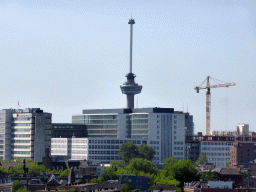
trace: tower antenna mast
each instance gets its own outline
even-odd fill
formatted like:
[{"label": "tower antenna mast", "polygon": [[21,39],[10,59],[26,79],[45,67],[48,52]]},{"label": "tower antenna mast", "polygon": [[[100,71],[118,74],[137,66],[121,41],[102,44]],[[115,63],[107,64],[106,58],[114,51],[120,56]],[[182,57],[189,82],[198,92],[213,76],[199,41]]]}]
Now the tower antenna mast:
[{"label": "tower antenna mast", "polygon": [[135,74],[132,73],[132,55],[133,37],[133,26],[135,23],[134,19],[130,18],[128,23],[130,26],[130,49],[129,66],[129,73],[125,76],[127,77],[127,81],[123,83],[124,84],[120,86],[122,93],[127,95],[127,108],[132,109],[134,109],[134,95],[137,94],[141,93],[142,87],[142,86],[135,83],[134,78],[136,77]]}]

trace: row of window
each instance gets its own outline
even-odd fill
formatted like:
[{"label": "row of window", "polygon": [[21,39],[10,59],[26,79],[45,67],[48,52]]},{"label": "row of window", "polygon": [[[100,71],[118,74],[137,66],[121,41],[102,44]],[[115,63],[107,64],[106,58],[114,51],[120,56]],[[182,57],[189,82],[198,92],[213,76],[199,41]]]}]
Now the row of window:
[{"label": "row of window", "polygon": [[21,145],[23,146],[16,145],[12,145],[11,148],[14,149],[30,149],[32,147],[30,146],[25,146]]},{"label": "row of window", "polygon": [[174,150],[183,150],[183,147],[174,147]]},{"label": "row of window", "polygon": [[202,147],[202,150],[206,150],[217,151],[229,151],[229,148],[227,147]]},{"label": "row of window", "polygon": [[30,143],[32,141],[28,140],[12,140],[11,143]]},{"label": "row of window", "polygon": [[119,156],[89,156],[89,159],[92,160],[121,160],[121,157]]},{"label": "row of window", "polygon": [[205,153],[207,157],[208,156],[229,156],[229,155],[228,151],[227,153]]},{"label": "row of window", "polygon": [[89,149],[119,149],[119,145],[89,145]]},{"label": "row of window", "polygon": [[56,139],[51,139],[51,141],[53,144],[56,143],[67,143],[67,139],[63,138],[64,139],[60,139],[54,138]]},{"label": "row of window", "polygon": [[51,151],[52,155],[53,153],[62,154],[67,154],[67,150],[65,150],[55,149],[57,150],[53,149]]},{"label": "row of window", "polygon": [[53,144],[51,144],[51,148],[65,148],[66,150],[67,146],[67,145]]},{"label": "row of window", "polygon": [[178,141],[176,142],[175,140],[174,145],[183,145],[185,143],[182,141]]},{"label": "row of window", "polygon": [[71,119],[76,120],[83,120],[96,119],[100,119],[104,120],[111,119],[117,119],[117,115],[75,115],[71,117],[73,118]]},{"label": "row of window", "polygon": [[223,161],[228,162],[229,160],[229,158],[215,158],[207,157],[207,160],[210,161]]},{"label": "row of window", "polygon": [[[98,144],[96,143],[101,144],[99,143],[103,144],[101,143],[107,144],[111,144],[109,143],[114,144],[121,144],[130,142],[132,141],[130,140],[89,140],[89,143],[93,143]],[[132,140],[133,143],[136,144],[141,144],[141,142],[140,140]],[[147,141],[142,141],[142,143],[148,144],[147,143]]]},{"label": "row of window", "polygon": [[29,134],[12,134],[12,137],[29,137],[29,139],[31,135]]},{"label": "row of window", "polygon": [[174,155],[183,155],[183,152],[174,152]]},{"label": "row of window", "polygon": [[13,151],[10,153],[15,154],[30,154],[32,152],[28,151]]},{"label": "row of window", "polygon": [[159,144],[159,141],[150,141],[150,144]]},{"label": "row of window", "polygon": [[[72,150],[73,149],[87,149],[87,145],[72,145]],[[69,145],[68,147],[70,148],[71,146]]]},{"label": "row of window", "polygon": [[234,144],[231,142],[202,142],[202,145],[229,145],[230,146]]},{"label": "row of window", "polygon": [[86,150],[72,150],[72,154],[87,154],[88,151]]},{"label": "row of window", "polygon": [[27,117],[17,116],[19,117],[14,117],[13,120],[16,121],[30,121],[31,119],[31,117]]},{"label": "row of window", "polygon": [[89,151],[89,154],[119,154],[120,151]]},{"label": "row of window", "polygon": [[12,132],[30,132],[32,130],[30,129],[12,129]]},{"label": "row of window", "polygon": [[29,123],[13,123],[12,126],[31,126],[31,124]]}]

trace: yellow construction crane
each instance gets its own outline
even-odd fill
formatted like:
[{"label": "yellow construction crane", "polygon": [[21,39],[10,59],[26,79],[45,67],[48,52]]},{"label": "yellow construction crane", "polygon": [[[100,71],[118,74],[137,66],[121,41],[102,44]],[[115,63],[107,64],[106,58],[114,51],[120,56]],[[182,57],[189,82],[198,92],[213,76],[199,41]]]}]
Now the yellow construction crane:
[{"label": "yellow construction crane", "polygon": [[[220,80],[215,79],[209,76],[207,76],[207,77],[199,86],[194,88],[197,92],[198,94],[200,89],[207,89],[206,96],[206,135],[210,135],[210,121],[211,103],[211,94],[210,89],[213,88],[225,87],[234,86],[237,84],[233,83],[228,83],[224,82],[225,83],[219,83]],[[218,84],[212,85],[210,85],[210,78]],[[205,87],[203,85],[206,81],[207,82]],[[220,81],[222,82],[224,81]]]}]

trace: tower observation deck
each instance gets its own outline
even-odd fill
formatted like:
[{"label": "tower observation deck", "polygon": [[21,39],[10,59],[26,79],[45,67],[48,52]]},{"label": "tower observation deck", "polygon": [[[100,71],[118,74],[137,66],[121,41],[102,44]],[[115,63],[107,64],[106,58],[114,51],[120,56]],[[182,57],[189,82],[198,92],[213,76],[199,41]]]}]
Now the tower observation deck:
[{"label": "tower observation deck", "polygon": [[133,36],[133,24],[135,24],[135,23],[134,19],[129,19],[128,25],[129,23],[130,25],[130,66],[130,70],[128,74],[126,74],[127,80],[127,81],[123,83],[124,84],[120,86],[122,93],[127,95],[127,108],[132,109],[134,108],[134,95],[137,94],[141,93],[142,87],[142,86],[137,84],[134,80],[136,76],[134,75],[136,74],[132,73],[132,54]]}]

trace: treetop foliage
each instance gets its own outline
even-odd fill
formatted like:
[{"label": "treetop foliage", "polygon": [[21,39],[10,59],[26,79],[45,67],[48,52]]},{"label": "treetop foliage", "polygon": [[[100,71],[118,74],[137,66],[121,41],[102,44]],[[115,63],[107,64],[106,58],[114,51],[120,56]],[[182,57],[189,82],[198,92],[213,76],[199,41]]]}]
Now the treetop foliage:
[{"label": "treetop foliage", "polygon": [[[174,185],[182,187],[184,182],[188,182],[200,179],[198,178],[198,172],[191,160],[177,160],[174,156],[169,158],[162,161],[169,164],[161,171],[154,167],[153,163],[146,159],[140,158],[136,158],[130,159],[129,163],[125,166],[119,162],[114,161],[114,162],[109,163],[114,166],[105,169],[105,173],[101,175],[98,179],[101,181],[113,179],[114,180],[116,179],[118,174],[133,174],[139,176],[148,176],[150,179],[150,187],[155,183],[165,185]],[[94,181],[99,182],[95,178]]]},{"label": "treetop foliage", "polygon": [[222,178],[221,174],[215,171],[208,171],[204,172],[200,174],[200,178],[204,181],[210,181],[221,180]]},{"label": "treetop foliage", "polygon": [[207,159],[205,153],[201,152],[199,157],[197,161],[196,160],[196,164],[203,164],[207,163]]},{"label": "treetop foliage", "polygon": [[139,158],[148,159],[146,160],[152,161],[153,158],[156,152],[155,151],[151,146],[148,146],[145,144],[140,145],[139,147],[135,144],[132,142],[128,142],[130,143],[125,143],[120,146],[120,152],[119,154],[124,162],[127,164],[129,163],[130,159],[135,158]]}]

